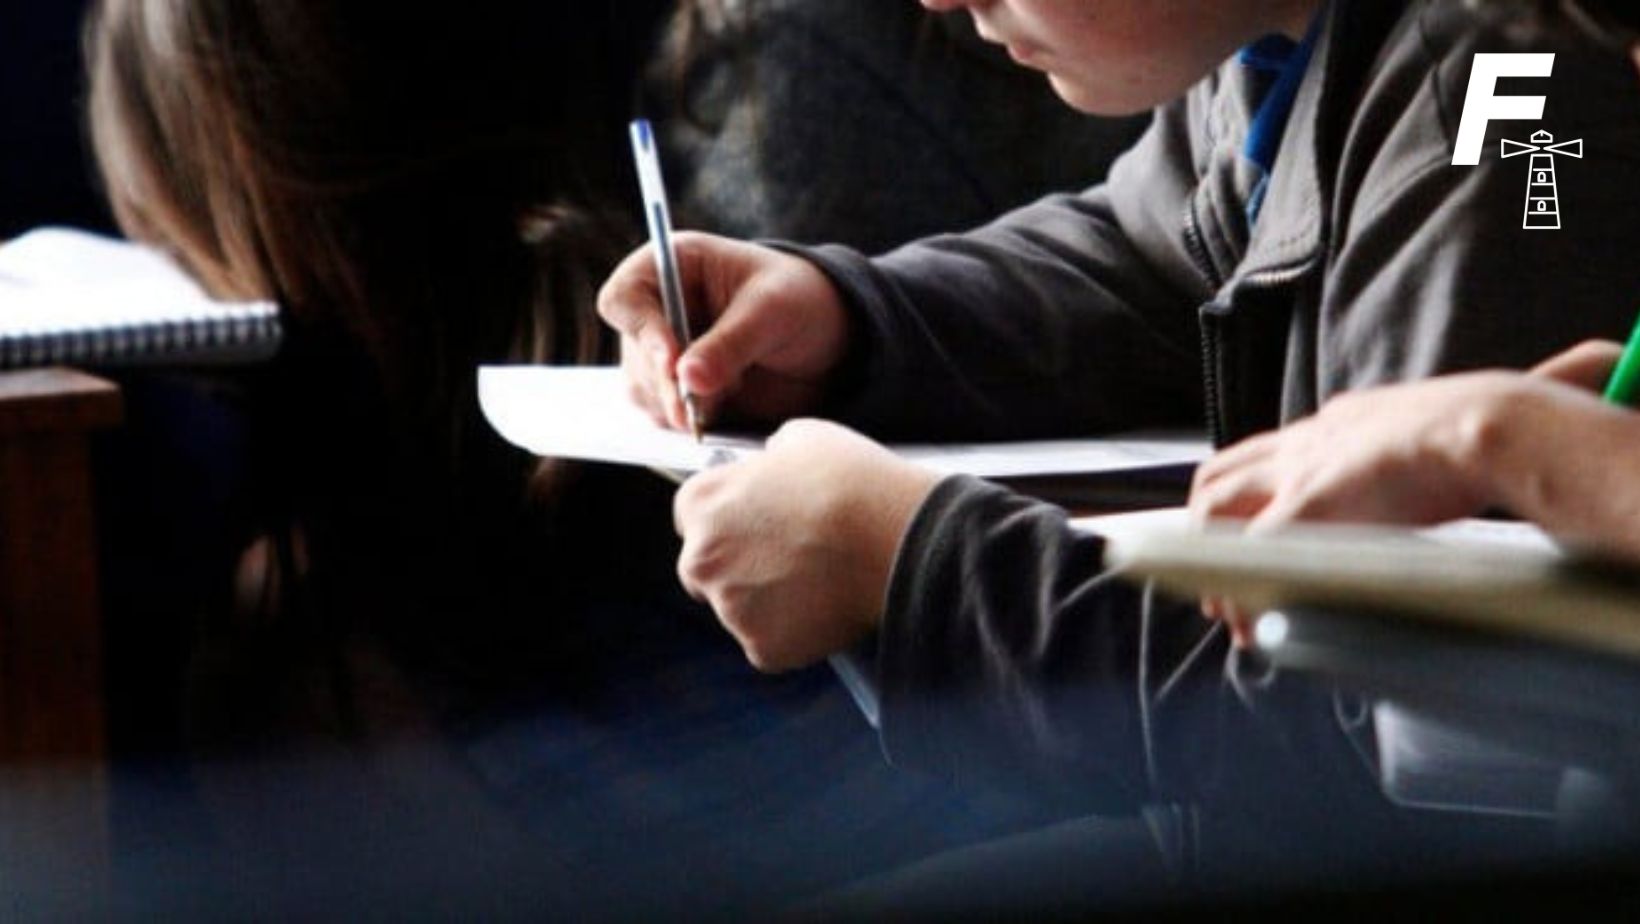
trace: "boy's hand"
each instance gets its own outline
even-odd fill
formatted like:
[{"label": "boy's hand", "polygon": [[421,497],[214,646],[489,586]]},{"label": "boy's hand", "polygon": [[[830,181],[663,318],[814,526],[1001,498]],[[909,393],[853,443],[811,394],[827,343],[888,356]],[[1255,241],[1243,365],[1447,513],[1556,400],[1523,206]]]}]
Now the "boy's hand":
[{"label": "boy's hand", "polygon": [[1230,598],[1216,597],[1202,597],[1199,602],[1203,614],[1207,619],[1224,623],[1236,647],[1249,650],[1253,645],[1256,621],[1260,614],[1246,610]]},{"label": "boy's hand", "polygon": [[1250,530],[1273,529],[1294,521],[1366,522],[1423,525],[1472,514],[1498,500],[1484,464],[1492,446],[1507,435],[1511,403],[1531,379],[1521,374],[1488,372],[1466,374],[1336,396],[1313,416],[1230,447],[1203,464],[1196,473],[1189,506],[1199,518],[1248,518]]},{"label": "boy's hand", "polygon": [[1496,466],[1500,448],[1521,438],[1523,401],[1528,397],[1555,404],[1579,397],[1563,386],[1599,391],[1621,353],[1620,345],[1592,340],[1548,359],[1526,375],[1503,372],[1468,373],[1333,397],[1316,415],[1234,445],[1203,464],[1196,473],[1190,504],[1197,517],[1249,517],[1251,529],[1270,529],[1296,520],[1331,520],[1421,525],[1469,515],[1504,499]]},{"label": "boy's hand", "polygon": [[662,425],[684,430],[688,425],[676,384],[680,377],[696,398],[701,413],[709,422],[728,412],[770,424],[818,408],[829,372],[840,362],[848,341],[848,317],[830,280],[812,263],[768,248],[700,233],[679,233],[674,242],[695,340],[682,356],[664,312],[652,253],[647,245],[627,257],[606,282],[598,297],[598,312],[621,336],[621,357],[634,400]]},{"label": "boy's hand", "polygon": [[849,647],[878,625],[897,548],[914,514],[941,476],[905,462],[869,440],[837,425],[802,419],[786,425],[769,440],[766,452],[752,459],[703,471],[686,482],[675,499],[675,523],[684,543],[677,570],[684,587],[694,597],[709,603],[757,669],[774,672],[801,667]]},{"label": "boy's hand", "polygon": [[1588,391],[1601,392],[1622,355],[1623,346],[1614,342],[1590,339],[1544,361],[1533,368],[1532,374],[1539,377],[1553,379]]},{"label": "boy's hand", "polygon": [[[1502,499],[1508,488],[1498,471],[1501,445],[1523,438],[1516,430],[1531,428],[1521,412],[1528,397],[1567,407],[1591,403],[1563,386],[1599,392],[1622,353],[1621,345],[1604,341],[1588,341],[1542,362],[1528,376],[1506,373],[1476,373],[1366,391],[1334,398],[1313,417],[1245,441],[1208,460],[1197,472],[1189,504],[1197,517],[1248,517],[1252,529],[1273,529],[1297,520],[1346,520],[1423,524],[1469,514]],[[1201,601],[1205,616],[1226,623],[1238,647],[1250,647],[1256,616],[1223,599],[1207,598]]]}]

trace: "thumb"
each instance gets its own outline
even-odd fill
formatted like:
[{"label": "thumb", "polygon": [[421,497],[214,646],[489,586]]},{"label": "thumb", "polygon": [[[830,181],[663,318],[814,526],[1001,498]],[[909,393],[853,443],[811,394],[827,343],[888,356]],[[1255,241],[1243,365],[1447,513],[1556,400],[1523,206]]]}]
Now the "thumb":
[{"label": "thumb", "polygon": [[1622,354],[1622,346],[1608,341],[1586,341],[1541,363],[1532,370],[1533,375],[1559,381],[1573,386],[1596,391],[1602,389]]}]

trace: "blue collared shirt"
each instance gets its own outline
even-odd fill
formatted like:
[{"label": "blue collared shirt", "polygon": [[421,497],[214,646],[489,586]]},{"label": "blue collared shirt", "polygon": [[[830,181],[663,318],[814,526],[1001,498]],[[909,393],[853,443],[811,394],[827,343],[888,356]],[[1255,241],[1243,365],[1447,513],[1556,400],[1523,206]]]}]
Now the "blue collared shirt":
[{"label": "blue collared shirt", "polygon": [[1269,35],[1245,47],[1238,56],[1239,63],[1258,72],[1275,77],[1254,115],[1243,149],[1244,156],[1260,170],[1260,177],[1246,206],[1249,227],[1256,225],[1299,89],[1308,70],[1319,35],[1322,17],[1318,16],[1300,43],[1280,34]]}]

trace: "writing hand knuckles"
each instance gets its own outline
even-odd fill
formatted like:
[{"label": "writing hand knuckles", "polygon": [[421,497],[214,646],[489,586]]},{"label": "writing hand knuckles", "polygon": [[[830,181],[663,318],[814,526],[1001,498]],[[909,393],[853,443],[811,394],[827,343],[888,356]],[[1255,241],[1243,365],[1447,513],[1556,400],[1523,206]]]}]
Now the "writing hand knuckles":
[{"label": "writing hand knuckles", "polygon": [[761,630],[769,624],[757,604],[758,595],[753,588],[740,581],[725,579],[717,582],[713,592],[714,608],[724,623],[734,627],[743,637],[762,639],[766,634]]},{"label": "writing hand knuckles", "polygon": [[705,586],[722,585],[727,576],[731,574],[739,558],[736,544],[732,539],[719,532],[715,532],[707,524],[691,531],[686,541],[684,551],[680,557],[680,571],[692,582]]},{"label": "writing hand knuckles", "polygon": [[694,579],[694,565],[686,547],[685,551],[680,555],[676,565],[676,573],[680,585],[692,599],[701,602],[708,602],[707,589]]},{"label": "writing hand knuckles", "polygon": [[740,645],[748,661],[757,669],[766,673],[788,669],[791,663],[786,641],[778,630],[780,625],[778,614],[766,612],[759,602],[762,596],[756,589],[737,582],[726,582],[712,588],[709,599],[713,609],[719,620]]},{"label": "writing hand knuckles", "polygon": [[724,553],[722,543],[709,540],[687,539],[678,559],[676,571],[680,582],[696,599],[710,602],[722,618],[731,615],[730,607],[737,599],[726,578],[729,573],[730,558]]}]

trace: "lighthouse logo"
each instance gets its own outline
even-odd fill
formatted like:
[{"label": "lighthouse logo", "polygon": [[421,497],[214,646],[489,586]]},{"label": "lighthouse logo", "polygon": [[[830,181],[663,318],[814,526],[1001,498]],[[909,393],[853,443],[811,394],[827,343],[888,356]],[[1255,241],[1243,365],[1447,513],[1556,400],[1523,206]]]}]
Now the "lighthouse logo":
[{"label": "lighthouse logo", "polygon": [[1505,159],[1527,154],[1531,155],[1528,172],[1525,214],[1523,224],[1524,230],[1557,230],[1561,227],[1558,194],[1554,160],[1556,156],[1565,156],[1579,159],[1583,158],[1583,139],[1554,143],[1554,136],[1546,131],[1538,131],[1531,136],[1531,143],[1523,143],[1504,139],[1501,143],[1501,156]]},{"label": "lighthouse logo", "polygon": [[[1542,121],[1546,101],[1543,95],[1497,95],[1497,82],[1504,78],[1550,78],[1556,57],[1551,53],[1475,54],[1452,166],[1477,166],[1480,162],[1490,121]],[[1501,156],[1506,159],[1529,154],[1524,230],[1556,230],[1562,227],[1555,163],[1557,157],[1583,158],[1583,139],[1556,143],[1554,136],[1546,131],[1537,131],[1528,142],[1501,140]]]}]

